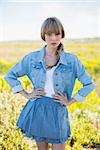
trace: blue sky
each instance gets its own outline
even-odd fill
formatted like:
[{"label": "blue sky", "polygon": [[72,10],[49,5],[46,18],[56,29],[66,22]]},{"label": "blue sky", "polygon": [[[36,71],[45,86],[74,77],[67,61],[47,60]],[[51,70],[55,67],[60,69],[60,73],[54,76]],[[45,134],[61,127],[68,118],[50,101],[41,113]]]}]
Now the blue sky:
[{"label": "blue sky", "polygon": [[92,0],[61,0],[33,0],[0,0],[0,41],[19,40],[35,40],[40,39],[40,32],[41,26],[43,22],[47,17],[51,17],[53,16],[58,17],[63,24],[65,30],[66,36],[65,38],[74,38],[95,37],[100,37],[100,1]]}]

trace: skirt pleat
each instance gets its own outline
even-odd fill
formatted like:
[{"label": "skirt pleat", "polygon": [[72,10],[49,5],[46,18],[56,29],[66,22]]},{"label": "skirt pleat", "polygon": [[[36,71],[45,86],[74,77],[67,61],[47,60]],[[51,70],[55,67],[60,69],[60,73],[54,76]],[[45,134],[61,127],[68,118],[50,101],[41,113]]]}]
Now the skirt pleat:
[{"label": "skirt pleat", "polygon": [[42,98],[33,99],[32,101],[32,99],[28,101],[20,113],[19,117],[16,123],[16,125],[26,136],[36,140],[36,142],[39,142],[44,140],[50,143],[63,143],[69,138],[71,133],[70,129],[70,125],[68,116],[68,112],[67,108],[63,105],[59,103],[54,101],[54,98],[49,97],[45,96],[40,97]]}]

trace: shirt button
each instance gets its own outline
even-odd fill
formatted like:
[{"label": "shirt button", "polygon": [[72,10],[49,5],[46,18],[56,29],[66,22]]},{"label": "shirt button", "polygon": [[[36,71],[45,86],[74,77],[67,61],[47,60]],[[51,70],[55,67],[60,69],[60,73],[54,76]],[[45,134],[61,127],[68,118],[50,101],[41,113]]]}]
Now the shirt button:
[{"label": "shirt button", "polygon": [[58,86],[58,84],[54,84],[57,86]]}]

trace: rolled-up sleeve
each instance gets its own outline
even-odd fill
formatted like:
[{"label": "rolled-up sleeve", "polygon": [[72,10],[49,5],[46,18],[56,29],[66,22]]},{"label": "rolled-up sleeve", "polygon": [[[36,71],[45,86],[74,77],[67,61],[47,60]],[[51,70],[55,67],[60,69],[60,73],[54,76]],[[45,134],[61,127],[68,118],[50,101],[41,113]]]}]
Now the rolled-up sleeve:
[{"label": "rolled-up sleeve", "polygon": [[74,94],[73,98],[78,101],[81,102],[83,102],[88,94],[93,91],[96,87],[96,86],[92,78],[87,71],[86,71],[84,66],[81,62],[77,57],[76,55],[74,64],[75,68],[75,73],[76,77],[82,84],[83,85],[82,88],[81,88],[77,91],[78,92]]},{"label": "rolled-up sleeve", "polygon": [[20,81],[19,82],[18,78],[24,76],[24,75],[28,75],[29,69],[29,59],[28,55],[25,56],[21,59],[23,60],[21,60],[10,69],[4,77],[4,78],[6,81],[10,86],[12,90],[12,91],[14,94],[19,92],[23,90],[23,88]]}]

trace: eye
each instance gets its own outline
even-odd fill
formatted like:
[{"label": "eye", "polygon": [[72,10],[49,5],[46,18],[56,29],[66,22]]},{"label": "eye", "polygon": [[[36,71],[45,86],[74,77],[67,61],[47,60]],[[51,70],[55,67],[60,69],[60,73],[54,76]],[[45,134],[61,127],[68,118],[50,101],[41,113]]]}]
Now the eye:
[{"label": "eye", "polygon": [[51,36],[53,34],[49,33],[48,36]]},{"label": "eye", "polygon": [[46,33],[47,36],[51,36],[53,34],[51,33]]},{"label": "eye", "polygon": [[55,35],[60,35],[60,33],[56,33]]}]

